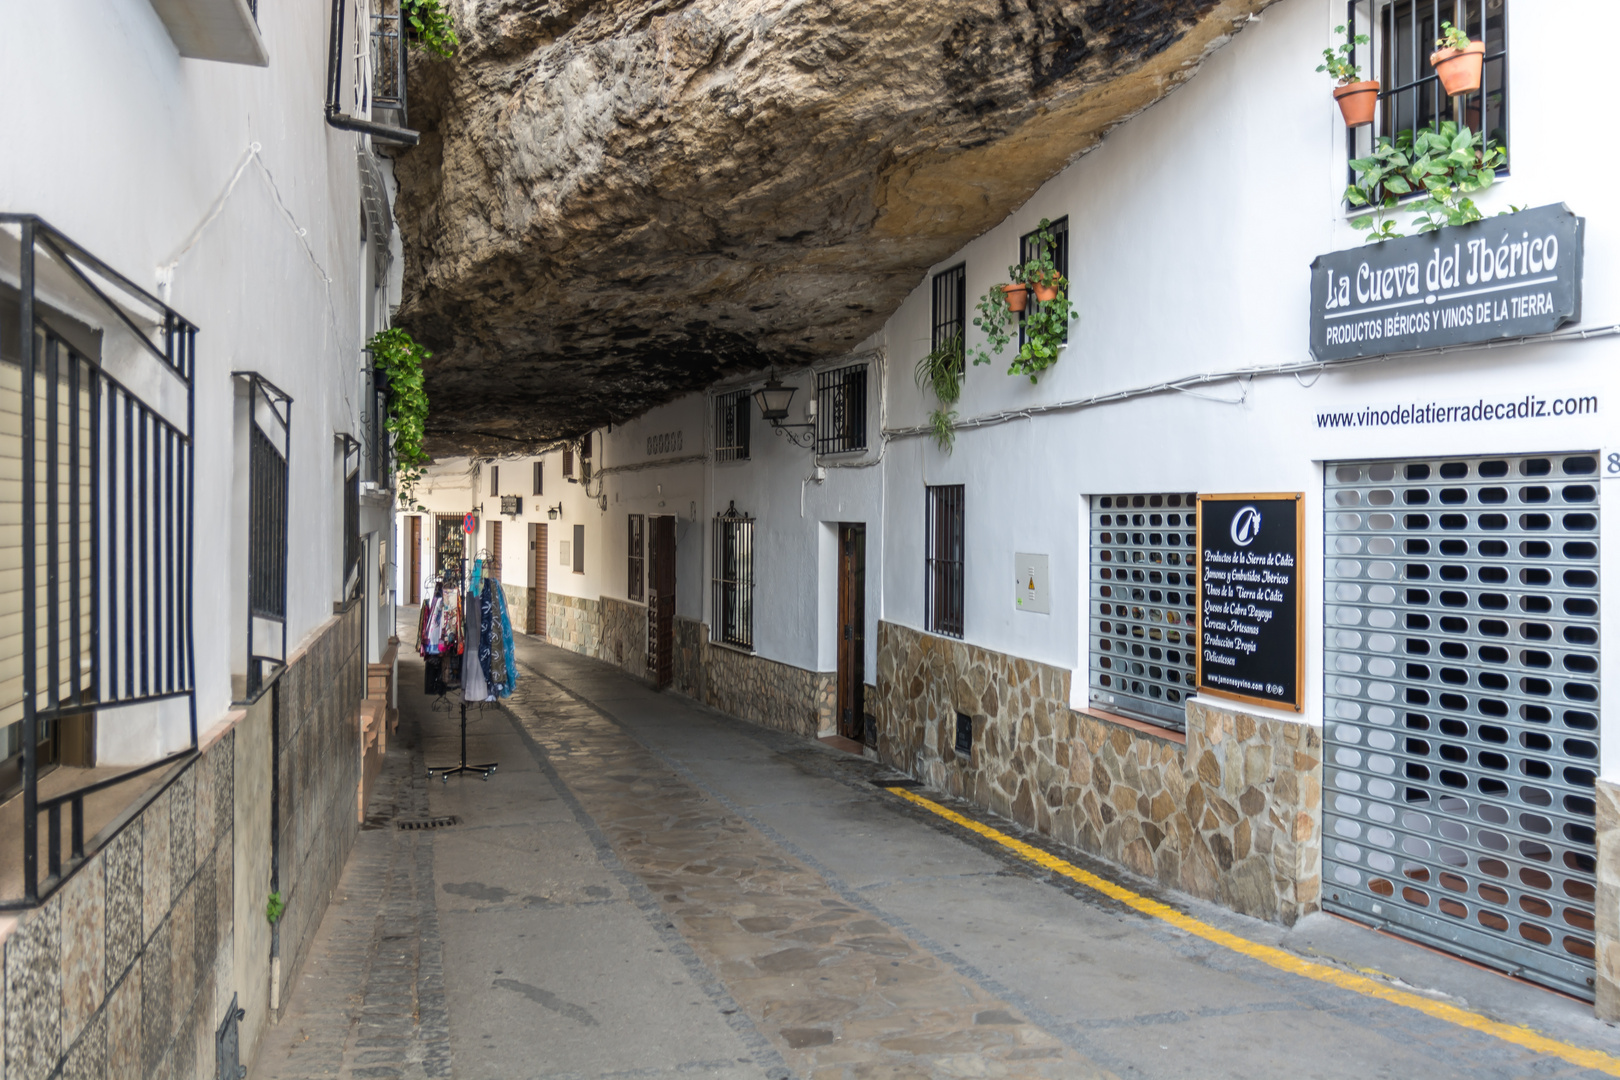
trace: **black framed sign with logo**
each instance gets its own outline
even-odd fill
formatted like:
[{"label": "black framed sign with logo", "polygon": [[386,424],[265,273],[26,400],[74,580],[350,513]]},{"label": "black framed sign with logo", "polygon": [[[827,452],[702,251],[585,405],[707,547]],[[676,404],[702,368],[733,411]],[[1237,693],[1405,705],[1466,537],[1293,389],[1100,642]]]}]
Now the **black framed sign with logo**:
[{"label": "black framed sign with logo", "polygon": [[1201,494],[1198,499],[1199,589],[1199,632],[1197,683],[1199,691],[1250,703],[1301,711],[1303,674],[1303,594],[1300,584],[1304,514],[1302,493]]}]

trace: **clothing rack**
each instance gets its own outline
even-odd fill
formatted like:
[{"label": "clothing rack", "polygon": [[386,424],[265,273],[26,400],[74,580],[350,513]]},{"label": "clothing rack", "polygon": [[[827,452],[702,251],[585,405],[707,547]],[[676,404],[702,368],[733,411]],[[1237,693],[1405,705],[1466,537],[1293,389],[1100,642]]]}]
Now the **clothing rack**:
[{"label": "clothing rack", "polygon": [[[460,748],[459,761],[454,765],[430,766],[426,769],[429,778],[437,774],[446,784],[450,776],[476,772],[481,774],[486,781],[497,768],[499,763],[469,764],[467,760],[467,716],[468,706],[463,685],[457,688],[460,719]],[[448,567],[436,578],[436,588],[441,592],[448,588],[457,592],[464,627],[470,611],[476,611],[477,598],[467,590],[470,580],[468,561],[464,553],[453,573]],[[488,548],[481,548],[474,554],[473,561],[488,558]],[[481,711],[488,702],[480,699],[472,703]],[[501,633],[502,620],[496,619],[493,633]],[[466,648],[467,637],[464,633],[461,640],[462,649]],[[448,699],[449,689],[440,695]],[[441,654],[440,664],[444,662]],[[473,662],[478,663],[475,655]]]}]

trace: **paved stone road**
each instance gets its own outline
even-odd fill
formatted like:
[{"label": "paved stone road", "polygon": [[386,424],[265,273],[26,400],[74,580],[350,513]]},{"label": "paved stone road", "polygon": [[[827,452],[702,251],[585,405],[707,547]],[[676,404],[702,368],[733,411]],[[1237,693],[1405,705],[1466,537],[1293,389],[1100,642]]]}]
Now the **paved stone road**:
[{"label": "paved stone road", "polygon": [[[476,1080],[703,1076],[867,1080],[934,1077],[1559,1077],[1588,1075],[1577,1068],[1398,1007],[1288,976],[1057,881],[880,790],[881,766],[736,721],[648,689],[605,665],[524,640],[525,675],[507,709],[470,714],[470,757],[501,762],[494,778],[426,782],[421,765],[455,759],[455,716],[412,694],[404,703],[404,753],[392,755],[362,837],[285,1016],[267,1040],[252,1075],[269,1078],[448,1076]],[[1620,1041],[1582,1006],[1321,916],[1288,931],[1179,901],[1198,916],[1267,943],[1395,973],[1412,985],[1445,987],[1452,1000],[1615,1052]],[[461,823],[440,831],[400,832],[391,820],[453,814]]]}]

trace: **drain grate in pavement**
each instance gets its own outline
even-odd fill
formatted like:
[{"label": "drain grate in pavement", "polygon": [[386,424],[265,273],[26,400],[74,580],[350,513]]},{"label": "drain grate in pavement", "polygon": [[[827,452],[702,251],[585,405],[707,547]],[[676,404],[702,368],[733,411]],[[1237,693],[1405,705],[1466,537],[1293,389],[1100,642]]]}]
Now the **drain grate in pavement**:
[{"label": "drain grate in pavement", "polygon": [[886,788],[891,787],[914,789],[922,788],[924,784],[914,779],[903,775],[898,774],[890,776],[881,776],[871,777],[869,781],[872,785]]},{"label": "drain grate in pavement", "polygon": [[413,831],[445,828],[459,824],[459,818],[452,816],[437,817],[422,819],[408,819],[396,820],[395,824],[398,829]]}]

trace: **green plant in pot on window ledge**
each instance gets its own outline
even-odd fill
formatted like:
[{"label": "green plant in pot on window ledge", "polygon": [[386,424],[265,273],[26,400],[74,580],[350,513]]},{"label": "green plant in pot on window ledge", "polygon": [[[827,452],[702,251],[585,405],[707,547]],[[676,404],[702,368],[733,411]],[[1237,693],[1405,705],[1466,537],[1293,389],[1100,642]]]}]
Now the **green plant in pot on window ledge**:
[{"label": "green plant in pot on window ledge", "polygon": [[1470,196],[1491,187],[1497,171],[1506,161],[1505,149],[1451,120],[1436,125],[1400,133],[1394,138],[1380,136],[1368,156],[1350,161],[1357,180],[1346,188],[1346,201],[1353,207],[1371,207],[1373,212],[1353,219],[1352,226],[1369,231],[1369,243],[1405,237],[1388,216],[1406,196],[1419,195],[1402,209],[1418,215],[1408,226],[1421,233],[1482,220],[1485,216]]},{"label": "green plant in pot on window ledge", "polygon": [[[1050,220],[1043,218],[1036,233],[1031,257],[1021,265],[1009,266],[1009,276],[1013,284],[1034,290],[1036,302],[1023,310],[1023,342],[1008,369],[1008,375],[1027,375],[1032,383],[1038,381],[1039,373],[1056,363],[1060,347],[1065,343],[1070,322],[1077,316],[1067,295],[1069,281],[1058,269],[1053,258],[1057,244],[1050,230]],[[1012,339],[1016,310],[1009,303],[1008,286],[997,285],[981,296],[976,306],[980,314],[972,322],[986,333],[986,346],[973,350],[974,364],[987,364],[1003,352]]]},{"label": "green plant in pot on window ledge", "polygon": [[1326,73],[1337,82],[1333,94],[1347,127],[1354,128],[1371,124],[1375,116],[1380,87],[1378,80],[1360,80],[1361,68],[1353,63],[1351,58],[1357,46],[1369,44],[1371,38],[1365,34],[1349,36],[1345,25],[1335,27],[1335,34],[1346,35],[1346,41],[1335,49],[1330,47],[1323,50],[1324,63],[1317,67],[1317,71]]}]

